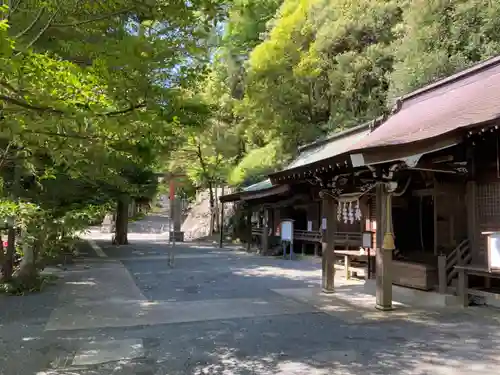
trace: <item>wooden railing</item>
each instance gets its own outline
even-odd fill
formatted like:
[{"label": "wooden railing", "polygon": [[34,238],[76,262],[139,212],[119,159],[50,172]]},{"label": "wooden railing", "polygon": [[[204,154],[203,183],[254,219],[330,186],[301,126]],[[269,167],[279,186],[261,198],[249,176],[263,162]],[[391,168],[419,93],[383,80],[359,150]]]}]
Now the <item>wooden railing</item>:
[{"label": "wooden railing", "polygon": [[294,238],[298,240],[312,242],[321,242],[321,235],[320,231],[313,231],[299,230],[295,230],[294,233]]},{"label": "wooden railing", "polygon": [[[362,246],[362,233],[356,232],[335,232],[335,244],[341,246]],[[322,235],[320,231],[294,230],[294,239],[297,240],[309,242],[321,242],[322,238]],[[263,231],[263,228],[253,227],[252,230],[252,235],[257,236],[262,235]]]},{"label": "wooden railing", "polygon": [[[362,246],[362,234],[355,232],[335,232],[335,245],[356,246]],[[294,230],[294,238],[298,240],[306,241],[311,242],[321,242],[322,236],[320,231],[316,231]]]},{"label": "wooden railing", "polygon": [[261,236],[263,233],[264,228],[254,227],[252,227],[252,232],[251,230],[252,235],[256,235]]},{"label": "wooden railing", "polygon": [[470,264],[472,257],[469,239],[465,239],[452,251],[447,255],[440,255],[438,258],[438,267],[439,289],[440,293],[446,293],[453,280],[458,277],[458,272],[455,268],[456,265],[465,265]]},{"label": "wooden railing", "polygon": [[362,246],[362,233],[352,232],[336,232],[335,235],[335,245],[356,246]]}]

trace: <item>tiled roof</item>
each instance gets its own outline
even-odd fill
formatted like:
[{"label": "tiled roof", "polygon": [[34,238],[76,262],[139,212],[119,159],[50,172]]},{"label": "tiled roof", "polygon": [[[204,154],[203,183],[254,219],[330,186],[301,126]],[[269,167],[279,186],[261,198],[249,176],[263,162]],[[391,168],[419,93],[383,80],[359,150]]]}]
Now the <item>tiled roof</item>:
[{"label": "tiled roof", "polygon": [[500,117],[500,56],[485,61],[461,72],[418,90],[402,98],[402,105],[399,111],[390,117],[367,137],[354,145],[352,151],[370,148],[410,143],[439,136],[457,130],[491,121]]},{"label": "tiled roof", "polygon": [[264,189],[271,188],[273,185],[270,180],[271,179],[267,179],[265,180],[264,180],[244,188],[243,187],[243,192],[259,191]]},{"label": "tiled roof", "polygon": [[305,166],[323,160],[342,154],[349,151],[353,145],[360,141],[370,133],[369,124],[364,124],[335,134],[327,138],[302,147],[299,154],[296,159],[291,162],[282,172]]},{"label": "tiled roof", "polygon": [[[364,124],[342,132],[337,133],[327,138],[302,147],[298,156],[284,169],[276,174],[286,172],[337,156],[365,149],[410,143],[432,138],[461,129],[478,125],[500,118],[500,56],[483,61],[469,68],[411,93],[402,98],[400,109],[374,130],[370,132],[370,124]],[[243,189],[243,193],[268,189],[274,186],[271,181],[268,179]]]}]

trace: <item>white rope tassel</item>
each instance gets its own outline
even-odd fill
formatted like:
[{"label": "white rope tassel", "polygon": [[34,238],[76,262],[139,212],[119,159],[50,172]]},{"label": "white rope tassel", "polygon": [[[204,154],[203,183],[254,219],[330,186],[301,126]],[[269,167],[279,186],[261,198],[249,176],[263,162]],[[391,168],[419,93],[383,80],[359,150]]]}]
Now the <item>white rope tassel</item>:
[{"label": "white rope tassel", "polygon": [[342,203],[339,203],[337,207],[337,221],[340,222],[342,218]]},{"label": "white rope tassel", "polygon": [[355,217],[357,221],[361,221],[362,215],[360,207],[359,199],[356,203]]},{"label": "white rope tassel", "polygon": [[354,222],[354,214],[352,202],[349,202],[349,205],[348,212],[349,221],[352,225]]},{"label": "white rope tassel", "polygon": [[342,208],[343,215],[343,219],[344,223],[347,223],[348,222],[348,218],[347,205],[344,201],[342,204],[343,204],[343,210]]}]

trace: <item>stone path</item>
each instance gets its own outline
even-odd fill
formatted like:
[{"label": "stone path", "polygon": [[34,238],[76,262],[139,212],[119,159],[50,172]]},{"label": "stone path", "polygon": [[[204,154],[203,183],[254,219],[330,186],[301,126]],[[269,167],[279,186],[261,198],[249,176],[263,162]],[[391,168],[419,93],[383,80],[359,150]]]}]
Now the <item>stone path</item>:
[{"label": "stone path", "polygon": [[42,294],[17,298],[0,298],[0,352],[9,354],[0,357],[0,375],[95,375],[265,374],[299,375],[346,374],[417,374],[498,374],[500,334],[499,315],[493,310],[480,308],[421,311],[404,307],[390,313],[376,312],[373,297],[364,294],[359,282],[338,279],[336,296],[326,296],[319,293],[320,265],[305,261],[286,261],[200,246],[177,247],[175,268],[167,267],[167,245],[158,240],[144,241],[126,247],[114,248],[97,240],[102,252],[101,256],[89,247],[90,258],[62,273],[58,286]]}]

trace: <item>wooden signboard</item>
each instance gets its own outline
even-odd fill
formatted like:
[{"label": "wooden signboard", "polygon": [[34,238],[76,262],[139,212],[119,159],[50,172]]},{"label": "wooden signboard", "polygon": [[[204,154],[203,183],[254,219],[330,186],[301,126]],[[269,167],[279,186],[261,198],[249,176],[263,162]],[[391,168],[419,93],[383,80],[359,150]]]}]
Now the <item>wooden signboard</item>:
[{"label": "wooden signboard", "polygon": [[282,241],[286,241],[293,242],[293,220],[283,220],[281,223],[281,239]]},{"label": "wooden signboard", "polygon": [[373,239],[373,233],[370,231],[366,231],[362,233],[362,247],[365,248],[370,248],[372,247]]}]

